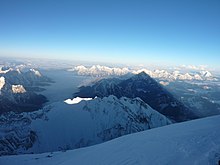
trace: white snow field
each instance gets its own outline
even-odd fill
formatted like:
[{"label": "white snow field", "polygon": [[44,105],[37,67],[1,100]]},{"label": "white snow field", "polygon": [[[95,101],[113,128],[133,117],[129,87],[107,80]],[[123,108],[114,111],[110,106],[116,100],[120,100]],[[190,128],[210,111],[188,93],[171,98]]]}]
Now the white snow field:
[{"label": "white snow field", "polygon": [[93,165],[133,165],[137,164],[142,165],[183,165],[216,165],[220,159],[220,116],[214,116],[201,119],[166,126],[145,131],[124,136],[98,145],[64,152],[59,152],[38,154],[7,156],[0,157],[0,165],[12,165],[16,164],[23,165]]}]

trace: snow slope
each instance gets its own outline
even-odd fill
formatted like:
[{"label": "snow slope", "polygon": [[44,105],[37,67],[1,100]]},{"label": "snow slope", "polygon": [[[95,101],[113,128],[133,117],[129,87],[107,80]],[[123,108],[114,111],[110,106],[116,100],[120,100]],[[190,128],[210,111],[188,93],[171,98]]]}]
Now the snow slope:
[{"label": "snow slope", "polygon": [[33,147],[29,151],[36,153],[78,148],[96,144],[107,141],[120,136],[131,133],[142,131],[148,129],[166,125],[171,123],[166,117],[158,113],[149,106],[139,99],[133,99],[133,100],[125,98],[118,99],[114,96],[110,96],[102,99],[98,98],[91,100],[83,100],[76,104],[71,104],[63,102],[57,102],[48,106],[53,108],[47,113],[48,120],[47,121],[39,119],[32,121],[31,126],[32,130],[36,132],[39,142],[35,143]]},{"label": "snow slope", "polygon": [[17,164],[28,165],[30,164],[35,165],[69,165],[76,164],[85,165],[89,164],[93,165],[119,165],[124,164],[131,165],[136,164],[143,165],[150,164],[159,165],[163,164],[176,165],[196,164],[201,165],[217,165],[220,158],[220,116],[215,116],[176,124],[174,124],[141,132],[121,137],[108,142],[90,147],[63,152],[59,152],[39,154],[0,157],[0,164],[9,165]]},{"label": "snow slope", "polygon": [[18,115],[16,114],[10,114],[7,116],[0,116],[0,155],[28,153],[39,153],[72,149],[88,146],[104,142],[120,136],[166,125],[172,123],[166,117],[154,110],[140,99],[139,98],[131,99],[123,97],[119,100],[114,96],[111,96],[102,98],[96,98],[92,100],[87,99],[87,101],[80,98],[76,98],[67,103],[62,101],[53,103],[36,112],[24,113]]}]

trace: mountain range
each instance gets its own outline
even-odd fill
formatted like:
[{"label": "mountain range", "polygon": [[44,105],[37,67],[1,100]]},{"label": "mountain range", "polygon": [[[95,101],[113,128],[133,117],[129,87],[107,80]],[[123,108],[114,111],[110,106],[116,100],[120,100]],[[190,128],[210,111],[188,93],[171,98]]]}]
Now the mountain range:
[{"label": "mountain range", "polygon": [[1,68],[0,71],[0,114],[11,111],[17,112],[34,111],[40,109],[45,102],[47,102],[47,101],[46,97],[42,95],[35,92],[36,89],[40,89],[41,88],[37,87],[51,82],[49,78],[46,77],[41,75],[40,72],[32,68],[27,70],[23,71],[17,68],[17,69],[12,68],[8,67],[10,68]]},{"label": "mountain range", "polygon": [[83,66],[82,64],[71,69],[68,69],[68,71],[72,71],[79,75],[90,76],[102,77],[113,76],[120,76],[128,74],[128,73],[133,74],[138,74],[142,72],[144,72],[151,76],[153,78],[169,81],[182,80],[195,80],[199,81],[206,80],[210,81],[217,80],[217,79],[210,71],[206,70],[199,70],[187,72],[183,72],[178,70],[166,70],[162,69],[162,70],[157,69],[155,70],[151,70],[143,68],[139,69],[133,69],[125,67],[122,68],[118,67],[110,67],[98,65],[94,65],[90,67]]},{"label": "mountain range", "polygon": [[[75,78],[88,78],[89,81],[97,79],[89,85],[80,87],[78,92],[74,93],[73,99],[58,100],[43,104],[47,101],[46,97],[38,93],[44,86],[54,82],[49,78],[43,75],[36,69],[31,68],[26,65],[14,66],[0,67],[0,157],[0,164],[14,163],[11,158],[3,155],[28,154],[34,154],[31,156],[27,156],[27,162],[23,162],[23,157],[12,156],[13,160],[19,160],[15,163],[44,163],[49,164],[57,161],[65,164],[63,160],[67,160],[66,164],[78,163],[83,164],[112,164],[116,163],[121,164],[146,164],[146,162],[152,164],[168,164],[178,159],[183,164],[206,163],[212,161],[218,161],[220,151],[218,147],[217,132],[218,117],[208,118],[203,120],[193,121],[188,121],[198,117],[194,112],[194,109],[190,109],[168,91],[169,89],[166,83],[172,84],[176,80],[181,83],[185,80],[194,80],[198,83],[210,81],[216,79],[209,71],[203,70],[193,73],[180,73],[179,71],[169,72],[165,70],[157,70],[151,71],[144,69],[138,70],[134,70],[126,68],[112,68],[98,65],[90,67],[79,66],[69,71],[73,71]],[[62,81],[60,88],[65,87],[65,81]],[[90,148],[78,149],[84,147],[92,146]],[[187,121],[181,124],[175,122]],[[52,162],[44,160],[51,158]],[[201,154],[197,154],[198,148]],[[76,154],[73,158],[69,156]],[[182,155],[187,159],[182,159]],[[198,159],[195,163],[194,158]],[[36,154],[44,153],[40,155]]]}]

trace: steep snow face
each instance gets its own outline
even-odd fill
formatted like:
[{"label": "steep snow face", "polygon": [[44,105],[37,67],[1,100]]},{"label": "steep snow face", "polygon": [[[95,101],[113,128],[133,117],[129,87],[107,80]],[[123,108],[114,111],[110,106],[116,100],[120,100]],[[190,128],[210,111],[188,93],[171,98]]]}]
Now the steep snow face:
[{"label": "steep snow face", "polygon": [[5,84],[5,78],[4,77],[0,77],[0,91],[2,89]]},{"label": "steep snow face", "polygon": [[32,69],[29,70],[34,73],[36,76],[41,77],[42,76],[40,72],[39,71],[32,68]]},{"label": "steep snow face", "polygon": [[166,125],[171,123],[166,117],[160,114],[147,105],[142,100],[138,99],[132,99],[124,98],[118,99],[114,96],[110,96],[102,99],[98,98],[91,100],[83,100],[76,104],[67,104],[63,102],[58,102],[51,105],[52,109],[47,113],[48,121],[40,120],[33,121],[31,125],[32,128],[36,133],[40,142],[41,143],[36,142],[31,150],[34,152],[41,152],[62,150],[78,148],[96,144],[107,141],[120,136],[131,133],[142,131],[148,129]]},{"label": "steep snow face", "polygon": [[220,116],[215,116],[213,117],[205,118],[197,120],[180,123],[145,131],[121,137],[105,143],[81,149],[78,149],[66,152],[57,152],[51,153],[9,156],[0,157],[0,163],[6,165],[18,164],[27,165],[31,164],[36,165],[47,165],[51,164],[64,165],[76,164],[85,165],[91,164],[92,165],[102,164],[109,165],[116,164],[114,165],[127,164],[138,164],[142,165],[149,164],[159,165],[163,164],[176,165],[197,164],[202,165],[215,165],[219,164],[220,156],[220,133],[219,129],[220,123]]},{"label": "steep snow face", "polygon": [[64,102],[68,104],[76,104],[82,101],[83,100],[88,100],[86,101],[91,100],[93,99],[91,98],[85,98],[75,97],[77,98],[69,99],[65,100]]},{"label": "steep snow face", "polygon": [[24,87],[22,86],[24,85],[12,85],[12,92],[15,93],[25,93],[26,91]]},{"label": "steep snow face", "polygon": [[[10,151],[15,154],[20,152],[25,153],[30,153],[32,152],[37,153],[62,150],[73,149],[92,145],[100,143],[128,134],[166,125],[171,124],[171,121],[164,116],[154,110],[140,99],[129,99],[124,97],[118,100],[115,96],[108,96],[110,97],[98,98],[86,101],[84,99],[77,104],[67,104],[64,102],[57,102],[47,106],[41,110],[46,113],[37,116],[42,116],[42,120],[40,117],[33,119],[33,117],[39,112],[24,113],[18,117],[14,114],[11,119],[7,119],[7,124],[3,122],[0,126],[0,134],[4,134],[0,140],[0,146],[2,154],[10,154]],[[30,131],[22,133],[21,129],[30,130],[35,133],[37,140],[29,146],[33,147],[22,150],[22,146],[27,146],[24,137],[27,139],[30,135]],[[11,141],[5,140],[5,137],[13,139],[14,136],[22,138]],[[17,124],[24,126],[19,128]],[[20,146],[18,151],[18,148],[12,146]],[[25,121],[30,121],[29,124]],[[20,134],[17,136],[17,131]],[[5,118],[3,115],[1,119]],[[14,125],[13,123],[18,123]]]}]

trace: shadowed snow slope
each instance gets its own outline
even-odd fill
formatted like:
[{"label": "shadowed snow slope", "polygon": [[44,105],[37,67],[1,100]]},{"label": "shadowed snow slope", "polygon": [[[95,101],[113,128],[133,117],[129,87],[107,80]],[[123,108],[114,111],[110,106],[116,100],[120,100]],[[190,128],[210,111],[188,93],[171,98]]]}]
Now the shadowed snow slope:
[{"label": "shadowed snow slope", "polygon": [[64,152],[46,153],[42,154],[13,156],[8,156],[0,157],[0,164],[9,165],[18,164],[27,165],[31,164],[34,165],[38,164],[43,165],[47,165],[51,164],[56,165],[65,165],[78,164],[83,165],[92,164],[96,165],[103,164],[101,165],[124,164],[130,164],[128,165],[139,164],[141,165],[152,164],[156,165],[161,164],[177,165],[175,164],[194,164],[205,165],[210,164],[216,165],[220,158],[220,116],[215,116],[213,117],[205,118],[166,126],[129,135],[98,145],[81,149]]},{"label": "shadowed snow slope", "polygon": [[32,130],[36,131],[40,143],[35,143],[32,149],[34,153],[53,151],[71,149],[83,147],[96,144],[110,140],[117,137],[131,133],[142,131],[148,129],[163,126],[171,123],[165,116],[160,114],[154,110],[149,106],[139,99],[130,99],[124,98],[118,99],[114,96],[110,96],[102,99],[98,98],[91,100],[83,100],[78,103],[74,104],[67,104],[63,102],[58,102],[51,105],[52,109],[47,113],[48,121],[40,120],[36,120],[32,121]]},{"label": "shadowed snow slope", "polygon": [[171,124],[170,120],[161,114],[154,110],[140,99],[139,98],[131,99],[123,97],[119,100],[114,96],[111,96],[102,98],[96,98],[92,100],[82,100],[82,98],[77,98],[70,100],[69,104],[64,102],[56,102],[45,107],[41,110],[31,113],[23,113],[18,115],[14,114],[6,116],[0,116],[0,155],[28,153],[39,153],[56,151],[74,149],[92,145],[104,142],[120,136],[166,125]]}]

